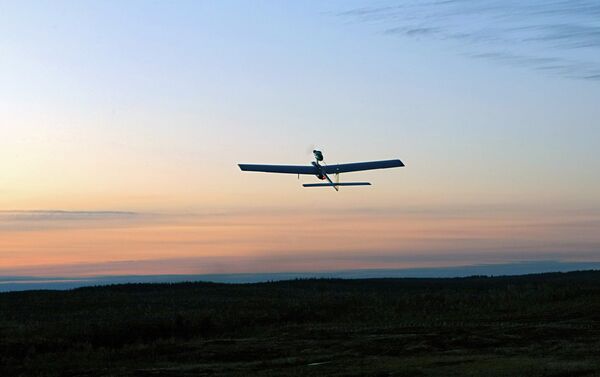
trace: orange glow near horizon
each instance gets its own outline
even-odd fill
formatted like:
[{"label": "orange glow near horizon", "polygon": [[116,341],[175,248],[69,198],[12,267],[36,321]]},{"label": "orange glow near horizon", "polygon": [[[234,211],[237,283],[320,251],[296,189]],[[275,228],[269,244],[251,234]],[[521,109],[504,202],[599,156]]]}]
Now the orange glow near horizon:
[{"label": "orange glow near horizon", "polygon": [[361,268],[398,268],[454,265],[522,260],[537,255],[575,260],[585,258],[600,241],[595,228],[599,219],[586,217],[545,216],[543,222],[531,214],[490,216],[474,215],[460,217],[394,212],[386,214],[351,212],[340,214],[321,212],[212,215],[150,215],[110,213],[32,213],[4,213],[0,229],[0,275],[62,275],[268,272],[283,271],[314,271]]}]

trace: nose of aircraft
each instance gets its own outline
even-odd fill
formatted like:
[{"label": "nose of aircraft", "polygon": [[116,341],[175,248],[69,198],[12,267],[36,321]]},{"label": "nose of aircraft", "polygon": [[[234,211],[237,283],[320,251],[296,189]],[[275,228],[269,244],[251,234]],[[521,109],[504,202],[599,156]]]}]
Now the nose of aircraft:
[{"label": "nose of aircraft", "polygon": [[323,155],[321,151],[317,150],[313,150],[313,154],[314,154],[316,160],[319,161],[323,161]]}]

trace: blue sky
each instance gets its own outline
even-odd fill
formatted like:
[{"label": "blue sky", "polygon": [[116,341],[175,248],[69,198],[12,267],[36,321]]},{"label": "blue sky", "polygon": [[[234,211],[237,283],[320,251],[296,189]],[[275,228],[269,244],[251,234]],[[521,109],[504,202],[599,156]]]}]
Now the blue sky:
[{"label": "blue sky", "polygon": [[[6,211],[113,211],[176,216],[257,212],[261,217],[281,213],[292,218],[311,210],[319,216],[333,216],[343,229],[351,230],[356,219],[345,223],[346,211],[363,214],[365,222],[388,218],[383,226],[392,238],[395,228],[412,222],[415,213],[426,214],[429,222],[421,229],[440,231],[435,222],[457,216],[456,224],[467,223],[474,217],[503,223],[507,217],[533,225],[561,219],[566,223],[595,222],[600,210],[600,159],[598,153],[600,106],[600,7],[594,1],[472,1],[401,1],[251,2],[43,1],[3,2],[0,6],[0,161],[0,209]],[[337,193],[302,189],[296,178],[239,173],[237,162],[307,164],[312,147],[322,148],[329,163],[374,159],[401,158],[408,166],[398,171],[364,173],[358,178],[373,181],[374,187]],[[20,265],[84,261],[74,253],[54,261],[42,245],[50,236],[57,248],[78,249],[68,242],[68,235],[36,234],[39,244]],[[567,240],[585,239],[585,246],[571,246],[589,256],[589,249],[600,245],[592,230],[565,224],[560,233]],[[8,242],[0,247],[0,263],[5,270],[16,265],[14,244]],[[5,239],[18,238],[14,228],[33,228],[1,215]],[[147,257],[139,253],[126,258],[163,258],[170,248],[153,244]],[[94,262],[112,262],[117,256],[94,248]],[[266,230],[244,254],[256,252],[269,241]],[[287,251],[285,231],[270,255]],[[97,225],[90,228],[90,240],[98,240]],[[296,225],[310,233],[314,226],[309,222]],[[203,254],[193,246],[181,256]],[[531,233],[525,238],[547,240],[547,236]],[[554,247],[541,243],[540,256]],[[474,229],[470,237],[481,237],[482,229]],[[501,233],[510,244],[511,233]]]}]

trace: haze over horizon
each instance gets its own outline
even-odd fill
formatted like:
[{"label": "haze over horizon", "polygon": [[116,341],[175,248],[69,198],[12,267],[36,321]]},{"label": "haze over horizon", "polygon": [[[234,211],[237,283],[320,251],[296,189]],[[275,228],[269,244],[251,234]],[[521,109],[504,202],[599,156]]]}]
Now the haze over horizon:
[{"label": "haze over horizon", "polygon": [[[24,1],[0,4],[0,275],[81,276],[104,274],[171,274],[309,271],[340,269],[438,267],[537,260],[600,261],[600,160],[598,153],[600,106],[600,5],[593,1],[485,1],[481,2],[389,1],[264,2]],[[341,175],[341,179],[372,181],[371,188],[303,189],[300,184],[317,178],[241,173],[236,163],[309,164],[312,148],[322,148],[327,163],[400,158],[406,168]]]}]

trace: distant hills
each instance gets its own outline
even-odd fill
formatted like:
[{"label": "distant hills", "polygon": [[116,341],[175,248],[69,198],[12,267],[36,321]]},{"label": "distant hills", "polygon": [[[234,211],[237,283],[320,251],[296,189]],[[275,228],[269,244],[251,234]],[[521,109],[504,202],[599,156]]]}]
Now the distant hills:
[{"label": "distant hills", "polygon": [[364,269],[314,272],[284,272],[262,273],[213,274],[159,275],[112,275],[84,277],[43,277],[21,276],[0,276],[0,292],[47,289],[62,290],[88,286],[133,283],[172,283],[192,281],[200,281],[224,283],[251,283],[286,280],[304,278],[330,278],[353,279],[384,278],[446,278],[476,276],[496,276],[519,275],[553,272],[565,272],[583,270],[600,270],[600,262],[568,262],[548,260],[544,261],[528,261],[499,264],[486,264],[444,267],[393,269]]}]

